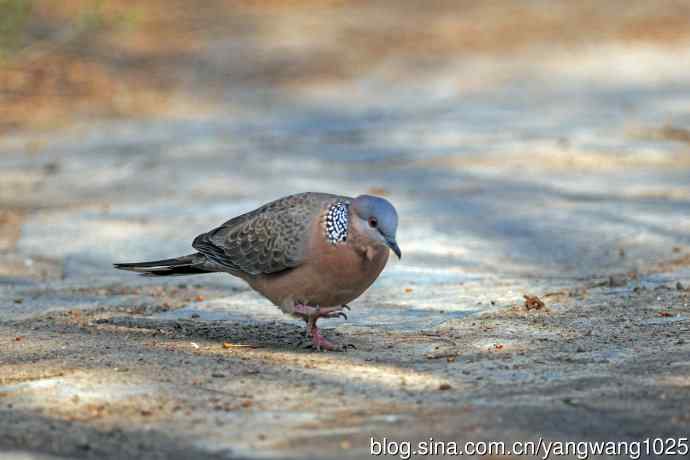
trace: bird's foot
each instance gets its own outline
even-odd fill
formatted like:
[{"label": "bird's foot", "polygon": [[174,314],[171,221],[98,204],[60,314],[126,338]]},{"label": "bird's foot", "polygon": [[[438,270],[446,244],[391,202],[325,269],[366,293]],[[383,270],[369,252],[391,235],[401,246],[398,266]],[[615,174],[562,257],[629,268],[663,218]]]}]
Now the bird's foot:
[{"label": "bird's foot", "polygon": [[313,327],[309,328],[313,347],[317,351],[325,350],[332,351],[342,351],[342,347],[339,346],[325,338],[321,333],[318,328],[314,325]]},{"label": "bird's foot", "polygon": [[318,306],[314,307],[308,305],[296,304],[293,309],[294,314],[298,315],[307,321],[312,320],[316,320],[320,318],[334,318],[341,317],[344,319],[348,319],[347,314],[342,310],[346,309],[349,310],[350,306],[344,305],[340,306],[323,308]]},{"label": "bird's foot", "polygon": [[335,307],[330,307],[322,308],[318,306],[314,307],[308,305],[298,304],[293,307],[293,312],[304,319],[307,324],[307,335],[311,340],[311,346],[318,351],[324,350],[333,351],[346,351],[349,347],[356,348],[350,344],[342,346],[336,344],[330,341],[323,336],[316,324],[317,320],[321,318],[332,318],[341,317],[347,320],[347,316],[342,309],[351,309],[346,305]]},{"label": "bird's foot", "polygon": [[356,349],[357,347],[353,344],[349,343],[343,344],[338,344],[330,341],[323,336],[318,328],[315,327],[310,329],[308,326],[308,342],[304,343],[304,348],[311,348],[317,351],[325,350],[332,351],[339,351],[344,352],[350,349]]}]

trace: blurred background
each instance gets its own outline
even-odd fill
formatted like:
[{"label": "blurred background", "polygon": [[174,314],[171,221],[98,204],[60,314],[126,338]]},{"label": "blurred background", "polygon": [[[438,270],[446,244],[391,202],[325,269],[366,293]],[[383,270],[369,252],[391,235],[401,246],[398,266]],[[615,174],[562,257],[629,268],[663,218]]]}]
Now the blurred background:
[{"label": "blurred background", "polygon": [[[342,103],[370,105],[417,95],[424,106],[430,99],[462,97],[518,80],[558,88],[565,85],[591,91],[603,86],[669,84],[682,75],[687,57],[689,2],[683,0],[582,2],[534,0],[518,1],[423,1],[211,0],[195,4],[183,1],[71,0],[56,2],[37,0],[4,0],[0,1],[1,132],[27,128],[57,128],[78,119],[203,114],[211,110],[234,110],[243,105],[234,99],[251,92],[269,106],[276,99],[321,100],[330,96]],[[341,97],[346,86],[352,97]]]},{"label": "blurred background", "polygon": [[[690,132],[690,2],[686,1],[399,1],[226,1],[0,0],[0,203],[3,207],[1,248],[90,261],[98,268],[119,257],[149,257],[175,250],[185,252],[192,234],[273,197],[307,189],[356,195],[367,191],[391,196],[408,220],[401,229],[410,262],[430,263],[467,271],[575,272],[625,264],[628,269],[686,238],[684,221],[687,209]],[[183,236],[173,229],[177,218],[191,225]],[[621,246],[627,246],[628,259],[617,257]],[[50,232],[30,221],[51,223]],[[37,211],[53,209],[49,217]],[[80,240],[69,239],[78,230]]]}]

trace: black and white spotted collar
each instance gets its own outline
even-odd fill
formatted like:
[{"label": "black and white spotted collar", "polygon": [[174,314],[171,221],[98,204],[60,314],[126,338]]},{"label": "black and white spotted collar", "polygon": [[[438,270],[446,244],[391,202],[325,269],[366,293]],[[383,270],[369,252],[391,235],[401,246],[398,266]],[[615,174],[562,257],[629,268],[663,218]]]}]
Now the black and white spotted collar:
[{"label": "black and white spotted collar", "polygon": [[329,242],[333,244],[345,242],[348,236],[349,210],[349,203],[341,201],[337,201],[328,208],[326,215],[326,219],[325,223],[326,227],[326,235]]}]

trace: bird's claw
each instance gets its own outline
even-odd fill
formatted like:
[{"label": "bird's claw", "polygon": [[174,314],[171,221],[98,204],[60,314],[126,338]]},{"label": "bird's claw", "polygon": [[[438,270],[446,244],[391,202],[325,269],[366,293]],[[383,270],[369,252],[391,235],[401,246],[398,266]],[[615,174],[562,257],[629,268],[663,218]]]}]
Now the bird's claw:
[{"label": "bird's claw", "polygon": [[347,314],[341,311],[337,312],[333,312],[328,314],[329,315],[324,317],[329,318],[336,318],[341,317],[346,320],[348,319],[348,318]]},{"label": "bird's claw", "polygon": [[323,336],[320,332],[318,328],[314,327],[312,331],[312,336],[311,336],[313,347],[316,351],[341,351],[339,346],[331,342]]},{"label": "bird's claw", "polygon": [[348,317],[346,313],[341,310],[345,309],[350,310],[349,306],[345,305],[338,307],[321,308],[319,305],[314,307],[297,303],[294,308],[294,313],[308,322],[317,320],[320,318],[326,318],[328,319],[341,317],[347,321]]},{"label": "bird's claw", "polygon": [[339,318],[348,319],[347,315],[342,309],[350,310],[350,306],[344,305],[337,307],[332,307],[322,308],[318,306],[313,307],[308,305],[300,304],[295,304],[293,312],[295,315],[299,316],[305,320],[307,325],[306,330],[306,337],[310,338],[311,343],[310,346],[317,351],[325,350],[332,351],[347,351],[349,347],[356,348],[353,344],[337,345],[331,342],[322,336],[316,324],[319,318]]}]

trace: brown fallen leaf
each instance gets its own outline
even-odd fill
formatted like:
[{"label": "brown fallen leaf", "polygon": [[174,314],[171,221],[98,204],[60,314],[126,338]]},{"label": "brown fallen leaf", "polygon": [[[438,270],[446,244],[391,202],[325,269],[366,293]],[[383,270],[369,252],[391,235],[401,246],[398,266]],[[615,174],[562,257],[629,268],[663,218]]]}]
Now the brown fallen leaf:
[{"label": "brown fallen leaf", "polygon": [[504,345],[502,344],[494,344],[494,349],[496,350],[500,350],[504,348]]},{"label": "brown fallen leaf", "polygon": [[661,317],[670,317],[674,316],[673,313],[666,311],[661,311],[657,312],[657,315]]},{"label": "brown fallen leaf", "polygon": [[524,305],[527,310],[542,310],[545,306],[544,302],[538,297],[526,294],[522,296],[526,299]]},{"label": "brown fallen leaf", "polygon": [[690,131],[686,129],[672,126],[670,125],[665,125],[656,133],[659,138],[680,142],[690,143]]},{"label": "brown fallen leaf", "polygon": [[455,360],[458,355],[457,352],[445,352],[447,353],[427,354],[425,358],[431,360],[436,359],[450,359]]},{"label": "brown fallen leaf", "polygon": [[206,298],[202,295],[197,295],[196,297],[195,295],[194,301],[199,302],[206,300],[204,299]]},{"label": "brown fallen leaf", "polygon": [[224,349],[239,348],[258,348],[261,346],[249,344],[236,344],[229,342],[223,342],[223,345],[222,345]]},{"label": "brown fallen leaf", "polygon": [[405,293],[409,293],[413,292],[413,289],[408,287],[409,288],[405,288],[404,291]]},{"label": "brown fallen leaf", "polygon": [[449,390],[452,388],[450,384],[446,383],[443,383],[439,385],[439,390],[444,391]]}]

